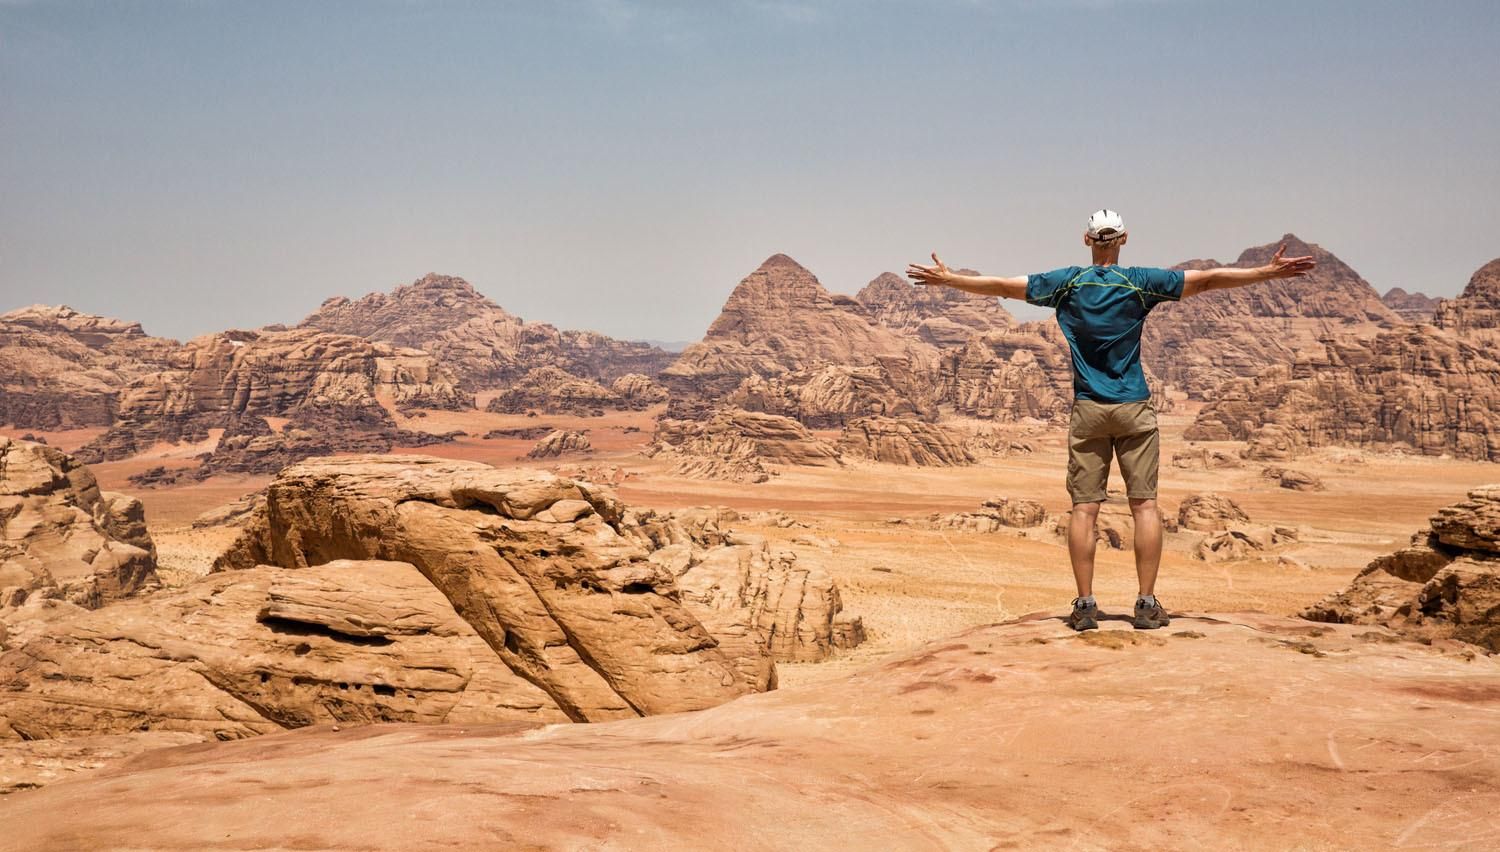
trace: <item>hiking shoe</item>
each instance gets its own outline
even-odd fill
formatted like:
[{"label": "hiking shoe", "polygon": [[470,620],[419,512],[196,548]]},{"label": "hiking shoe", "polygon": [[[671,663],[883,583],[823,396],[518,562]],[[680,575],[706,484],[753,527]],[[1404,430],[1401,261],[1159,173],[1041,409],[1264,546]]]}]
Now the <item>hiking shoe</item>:
[{"label": "hiking shoe", "polygon": [[1166,611],[1159,601],[1154,604],[1148,604],[1144,601],[1138,600],[1135,606],[1134,613],[1133,626],[1138,629],[1155,629],[1169,625],[1170,619]]},{"label": "hiking shoe", "polygon": [[1072,611],[1065,620],[1066,625],[1076,631],[1098,629],[1097,619],[1100,613],[1096,604],[1084,604],[1081,598],[1076,598],[1073,603]]}]

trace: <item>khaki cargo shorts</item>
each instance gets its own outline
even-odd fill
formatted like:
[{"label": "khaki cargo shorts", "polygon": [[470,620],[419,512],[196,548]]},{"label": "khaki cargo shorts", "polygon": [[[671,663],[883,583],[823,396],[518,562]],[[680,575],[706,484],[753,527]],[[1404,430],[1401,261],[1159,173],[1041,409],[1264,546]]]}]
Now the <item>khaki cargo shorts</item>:
[{"label": "khaki cargo shorts", "polygon": [[1120,472],[1129,498],[1154,499],[1157,494],[1159,455],[1159,437],[1155,410],[1150,402],[1104,403],[1075,398],[1070,421],[1067,487],[1074,503],[1101,502],[1106,498],[1106,485],[1112,456],[1118,458]]}]

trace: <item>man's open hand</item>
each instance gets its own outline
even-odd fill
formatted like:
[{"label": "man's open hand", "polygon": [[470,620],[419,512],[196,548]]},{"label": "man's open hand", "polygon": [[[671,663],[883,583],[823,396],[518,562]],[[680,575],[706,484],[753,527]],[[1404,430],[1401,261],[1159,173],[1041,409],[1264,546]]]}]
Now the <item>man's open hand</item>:
[{"label": "man's open hand", "polygon": [[930,267],[917,264],[909,264],[906,274],[917,285],[948,285],[955,276],[934,252],[931,256],[935,265]]},{"label": "man's open hand", "polygon": [[1288,258],[1284,257],[1286,247],[1283,243],[1275,253],[1270,263],[1263,268],[1267,274],[1268,279],[1277,279],[1303,277],[1317,265],[1312,256],[1307,256]]}]

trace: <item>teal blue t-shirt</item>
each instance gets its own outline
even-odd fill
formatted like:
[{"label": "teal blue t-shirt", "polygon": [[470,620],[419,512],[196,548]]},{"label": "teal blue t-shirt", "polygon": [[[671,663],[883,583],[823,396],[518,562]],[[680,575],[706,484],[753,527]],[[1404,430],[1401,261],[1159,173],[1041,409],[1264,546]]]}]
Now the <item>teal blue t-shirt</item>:
[{"label": "teal blue t-shirt", "polygon": [[1150,395],[1140,361],[1140,340],[1145,317],[1158,303],[1181,299],[1185,277],[1183,271],[1140,267],[1092,266],[1064,268],[1027,277],[1026,302],[1055,309],[1057,322],[1071,347],[1075,398],[1107,403],[1145,401]]}]

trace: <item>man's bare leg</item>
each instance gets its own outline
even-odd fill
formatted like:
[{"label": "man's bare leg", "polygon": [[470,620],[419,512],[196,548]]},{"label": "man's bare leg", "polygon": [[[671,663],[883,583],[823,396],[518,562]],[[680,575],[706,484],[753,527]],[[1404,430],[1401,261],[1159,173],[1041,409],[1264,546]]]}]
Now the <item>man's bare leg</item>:
[{"label": "man's bare leg", "polygon": [[[1071,562],[1079,597],[1084,598],[1092,596],[1092,583],[1095,565],[1095,554],[1097,541],[1095,529],[1100,506],[1099,502],[1074,504],[1068,526],[1068,543]],[[1158,531],[1158,557],[1160,548],[1160,535]]]},{"label": "man's bare leg", "polygon": [[[1158,573],[1162,549],[1163,532],[1161,519],[1156,499],[1131,498],[1129,502],[1133,517],[1134,531],[1134,552],[1139,584],[1139,594],[1144,595],[1154,595],[1154,586]],[[1090,567],[1092,570],[1092,558],[1090,558]],[[1075,559],[1075,574],[1077,568]]]}]

